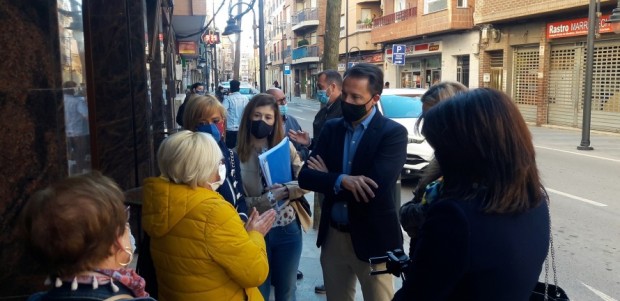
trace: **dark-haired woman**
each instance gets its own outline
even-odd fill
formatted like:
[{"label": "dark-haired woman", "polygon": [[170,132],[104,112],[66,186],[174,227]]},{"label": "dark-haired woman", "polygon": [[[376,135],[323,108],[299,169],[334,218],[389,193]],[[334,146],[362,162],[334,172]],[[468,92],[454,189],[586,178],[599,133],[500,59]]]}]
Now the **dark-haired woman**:
[{"label": "dark-haired woman", "polygon": [[[284,137],[283,123],[276,100],[272,95],[263,93],[253,97],[244,110],[239,129],[237,151],[241,164],[241,174],[246,195],[246,201],[249,208],[256,208],[261,212],[270,208],[276,203],[277,215],[276,220],[269,234],[265,236],[269,261],[270,274],[266,282],[259,288],[265,300],[269,300],[270,286],[274,285],[275,301],[286,301],[295,300],[297,270],[301,254],[302,244],[301,230],[300,225],[305,229],[309,226],[304,219],[298,218],[298,214],[303,214],[301,206],[296,202],[286,202],[301,197],[305,192],[298,186],[297,181],[286,183],[277,183],[269,188],[259,166],[258,156],[281,142]],[[292,175],[296,178],[301,168],[302,164],[296,150],[290,141],[289,148]]]},{"label": "dark-haired woman", "polygon": [[402,288],[395,296],[394,300],[502,300],[515,301],[528,300],[532,290],[537,282],[548,249],[549,239],[549,216],[546,193],[539,177],[531,134],[518,109],[506,94],[492,89],[477,89],[457,95],[449,101],[438,104],[425,115],[422,132],[435,151],[435,155],[443,176],[443,184],[437,200],[430,205],[426,220],[422,226],[417,244],[412,252],[412,261]]}]

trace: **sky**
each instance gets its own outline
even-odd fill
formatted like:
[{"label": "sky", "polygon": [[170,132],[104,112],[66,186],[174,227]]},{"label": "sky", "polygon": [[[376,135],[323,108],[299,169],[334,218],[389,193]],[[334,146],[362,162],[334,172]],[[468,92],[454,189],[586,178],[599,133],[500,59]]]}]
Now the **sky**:
[{"label": "sky", "polygon": [[[242,51],[247,52],[251,52],[253,48],[253,39],[254,35],[252,31],[252,24],[253,22],[252,11],[250,11],[242,17],[241,28],[242,26],[241,39],[240,37],[241,43]],[[237,0],[215,0],[210,2],[214,6],[209,9],[214,13],[222,2],[220,1],[226,1],[216,16],[214,22],[216,27],[222,32],[223,32],[226,26],[226,22],[229,17],[228,9],[231,1],[236,1],[232,3],[236,3]],[[255,1],[254,6],[255,7],[254,11],[258,12],[258,1]],[[233,8],[233,13],[236,15],[238,6]],[[247,3],[251,3],[253,0],[244,0],[243,2]],[[247,5],[240,6],[244,9],[247,9]],[[256,15],[256,20],[258,23],[258,15]],[[220,38],[228,38],[223,36]],[[258,42],[258,35],[257,38],[257,44]]]}]

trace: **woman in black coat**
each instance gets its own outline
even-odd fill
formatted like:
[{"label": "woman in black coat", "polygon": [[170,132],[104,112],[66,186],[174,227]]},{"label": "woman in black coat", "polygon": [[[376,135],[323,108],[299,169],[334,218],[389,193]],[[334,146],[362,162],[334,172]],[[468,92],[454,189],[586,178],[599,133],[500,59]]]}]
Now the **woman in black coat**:
[{"label": "woman in black coat", "polygon": [[430,205],[415,248],[411,253],[411,263],[405,273],[406,278],[401,289],[396,294],[394,300],[483,300],[523,301],[528,299],[537,281],[548,250],[549,240],[549,216],[546,193],[539,177],[531,135],[518,109],[506,94],[492,89],[476,89],[456,96],[450,100],[439,104],[426,113],[422,132],[435,151],[435,155],[444,180],[438,190],[438,198]]}]

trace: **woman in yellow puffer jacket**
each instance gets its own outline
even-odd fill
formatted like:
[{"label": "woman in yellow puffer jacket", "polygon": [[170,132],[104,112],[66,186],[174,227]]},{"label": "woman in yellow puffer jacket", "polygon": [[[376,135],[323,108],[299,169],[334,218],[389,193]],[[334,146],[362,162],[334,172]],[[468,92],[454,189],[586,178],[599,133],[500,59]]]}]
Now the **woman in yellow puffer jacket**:
[{"label": "woman in yellow puffer jacket", "polygon": [[271,210],[260,215],[253,211],[245,227],[234,207],[215,191],[222,184],[226,171],[222,158],[222,153],[214,139],[209,135],[197,132],[183,131],[170,136],[164,140],[158,151],[158,161],[161,177],[145,179],[142,225],[151,238],[151,252],[156,271],[160,301],[191,300],[264,300],[257,287],[265,281],[269,270],[264,238],[275,219],[275,212]]}]

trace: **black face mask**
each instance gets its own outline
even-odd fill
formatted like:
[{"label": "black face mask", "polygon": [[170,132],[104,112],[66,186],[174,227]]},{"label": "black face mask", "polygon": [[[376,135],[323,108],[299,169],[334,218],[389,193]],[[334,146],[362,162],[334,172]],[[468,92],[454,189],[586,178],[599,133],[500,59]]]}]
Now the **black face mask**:
[{"label": "black face mask", "polygon": [[268,137],[271,134],[273,130],[273,126],[269,125],[265,122],[262,120],[251,121],[251,133],[255,138],[260,139]]},{"label": "black face mask", "polygon": [[352,123],[358,121],[363,117],[365,116],[367,112],[366,110],[366,106],[372,99],[372,97],[364,104],[359,105],[347,103],[346,101],[342,101],[342,111],[343,117],[347,122]]}]

